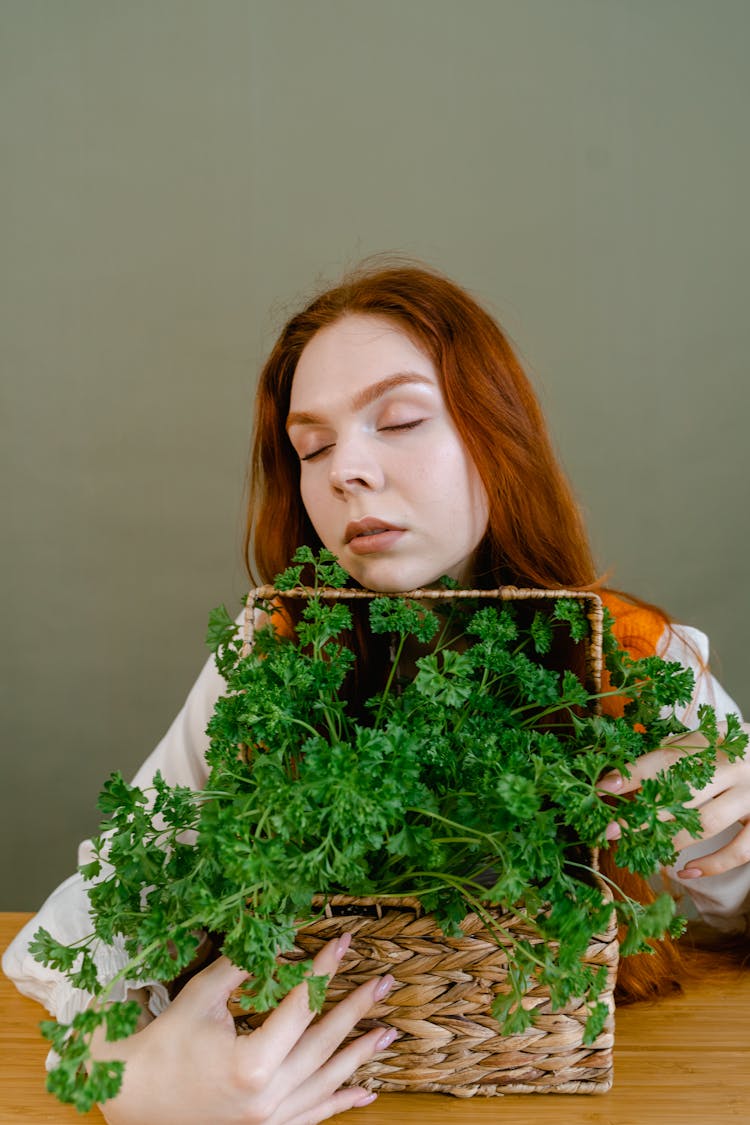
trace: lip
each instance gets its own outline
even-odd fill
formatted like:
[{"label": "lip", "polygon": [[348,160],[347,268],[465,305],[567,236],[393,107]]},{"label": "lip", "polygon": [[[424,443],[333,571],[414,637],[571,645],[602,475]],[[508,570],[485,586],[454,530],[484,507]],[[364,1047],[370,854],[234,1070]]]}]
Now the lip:
[{"label": "lip", "polygon": [[392,531],[402,531],[403,529],[374,517],[367,516],[359,520],[349,522],[345,528],[344,537],[345,544],[349,544],[354,539],[361,536],[368,536],[378,533],[382,534]]},{"label": "lip", "polygon": [[345,528],[344,539],[345,543],[354,554],[363,555],[387,550],[397,542],[405,532],[403,528],[393,525],[374,517],[365,517],[359,520],[350,522]]}]

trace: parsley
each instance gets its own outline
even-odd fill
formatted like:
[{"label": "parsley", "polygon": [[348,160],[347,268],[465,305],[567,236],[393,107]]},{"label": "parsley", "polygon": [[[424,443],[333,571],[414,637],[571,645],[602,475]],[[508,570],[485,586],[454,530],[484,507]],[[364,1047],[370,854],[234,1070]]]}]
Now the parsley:
[{"label": "parsley", "polygon": [[[98,806],[106,817],[92,862],[80,869],[89,883],[93,935],[68,948],[40,929],[31,944],[32,955],[93,995],[96,1003],[66,1026],[47,1020],[42,1029],[61,1059],[47,1081],[51,1092],[83,1111],[120,1089],[122,1063],[88,1064],[92,1032],[105,1022],[108,1038],[128,1036],[135,1028],[137,1005],[109,1001],[114,982],[97,979],[96,942],[123,941],[130,961],[114,980],[174,979],[192,962],[201,930],[223,935],[223,952],[251,974],[242,1003],[259,1011],[273,1007],[296,984],[306,978],[311,1008],[321,1007],[326,980],[310,976],[310,962],[284,964],[278,956],[292,950],[297,928],[316,915],[315,895],[417,896],[448,935],[459,935],[465,914],[474,910],[508,951],[509,977],[491,1009],[506,1034],[526,1031],[535,1017],[523,1002],[530,985],[546,985],[557,1008],[577,996],[588,1006],[587,1043],[594,1040],[605,1020],[604,971],[583,962],[591,938],[605,927],[613,907],[583,858],[605,842],[605,828],[614,817],[623,825],[617,861],[646,876],[675,857],[673,837],[681,828],[698,831],[698,814],[687,806],[691,786],[702,786],[712,776],[719,737],[712,709],[700,709],[700,747],[627,798],[604,796],[596,786],[601,773],[621,769],[673,733],[685,732],[671,710],[691,697],[692,673],[655,657],[636,661],[618,650],[608,624],[603,645],[612,682],[628,701],[623,719],[597,714],[595,697],[570,669],[559,673],[542,663],[560,637],[574,648],[588,637],[588,620],[578,599],[558,598],[530,618],[511,604],[459,600],[427,606],[401,597],[377,597],[370,602],[370,628],[393,636],[394,660],[380,692],[356,710],[348,705],[346,687],[355,657],[344,641],[353,619],[348,605],[320,593],[348,580],[332,554],[302,548],[275,586],[287,592],[303,583],[311,591],[293,641],[266,625],[245,655],[238,629],[223,606],[209,617],[208,641],[227,686],[210,719],[209,779],[202,792],[168,784],[158,773],[148,793],[113,775],[102,790]],[[649,940],[681,929],[669,895],[646,907],[615,891],[614,908],[623,927],[622,954],[650,950]],[[506,932],[491,912],[491,903],[522,916],[534,939]],[[721,748],[732,757],[742,753],[747,740],[732,717]],[[407,681],[397,671],[408,658],[416,673]]]}]

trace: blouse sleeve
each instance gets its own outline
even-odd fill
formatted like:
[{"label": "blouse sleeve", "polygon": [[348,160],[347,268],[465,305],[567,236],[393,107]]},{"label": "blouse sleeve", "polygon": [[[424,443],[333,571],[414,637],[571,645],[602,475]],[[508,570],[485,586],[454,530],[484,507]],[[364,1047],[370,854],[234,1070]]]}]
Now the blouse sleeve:
[{"label": "blouse sleeve", "polygon": [[[730,841],[743,826],[735,824],[712,838],[699,841],[682,850],[678,866],[665,869],[664,876],[667,888],[677,901],[679,910],[690,920],[701,921],[718,934],[750,934],[750,862],[718,875],[706,876],[688,881],[680,880],[675,873],[688,862],[716,850]],[[715,709],[717,720],[723,720],[730,712],[742,719],[739,708],[708,669],[709,643],[705,634],[692,627],[674,625],[665,631],[658,654],[668,661],[677,661],[694,671],[696,679],[695,691],[690,704],[678,716],[690,728],[697,726],[699,705],[708,704]]]},{"label": "blouse sleeve", "polygon": [[[60,1021],[67,1023],[76,1013],[85,1009],[91,998],[89,993],[72,987],[61,972],[42,966],[29,954],[28,947],[34,933],[41,925],[62,943],[67,945],[91,934],[86,884],[81,875],[76,873],[63,882],[48,898],[37,913],[24,927],[3,954],[2,969],[21,992],[42,1003],[48,1011]],[[204,757],[209,743],[206,728],[217,699],[225,689],[212,657],[203,668],[184,705],[164,737],[135,775],[134,783],[144,788],[149,786],[158,769],[170,785],[180,784],[196,789],[204,787],[208,772]],[[93,953],[102,982],[111,979],[128,961],[122,941],[116,941],[112,946],[99,942]],[[162,984],[151,983],[149,1008],[156,1015],[167,1004],[167,993]],[[86,840],[79,846],[78,863],[85,864],[93,858],[91,840]],[[113,999],[123,998],[132,982],[123,982]]]}]

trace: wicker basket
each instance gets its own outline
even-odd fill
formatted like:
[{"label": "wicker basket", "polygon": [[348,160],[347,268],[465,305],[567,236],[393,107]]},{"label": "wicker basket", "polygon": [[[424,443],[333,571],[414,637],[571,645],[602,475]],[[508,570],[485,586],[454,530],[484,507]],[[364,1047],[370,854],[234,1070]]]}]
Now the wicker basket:
[{"label": "wicker basket", "polygon": [[[592,1045],[584,1046],[583,1035],[587,1012],[581,1001],[552,1012],[548,991],[539,987],[527,992],[526,1007],[536,1009],[535,1025],[523,1034],[503,1036],[489,1011],[493,998],[503,990],[508,973],[508,957],[474,913],[462,923],[463,938],[446,938],[416,900],[381,901],[340,896],[330,900],[322,917],[299,931],[296,949],[299,957],[313,957],[325,942],[349,931],[353,941],[328,989],[327,1006],[375,975],[390,972],[396,983],[388,996],[355,1028],[358,1035],[382,1022],[402,1033],[389,1049],[361,1066],[350,1081],[368,1089],[389,1092],[441,1092],[463,1097],[509,1093],[601,1093],[611,1088],[613,1071],[614,1011],[613,993],[618,961],[618,944],[614,917],[608,930],[589,943],[585,963],[607,968],[607,982],[600,999],[610,1009],[605,1027]],[[244,1014],[238,1004],[230,1004],[240,1032],[249,1032],[263,1022],[264,1015]],[[496,914],[502,926],[534,939],[516,916]]]},{"label": "wicker basket", "polygon": [[[507,989],[508,956],[475,913],[462,922],[463,937],[445,937],[417,899],[381,899],[338,896],[319,902],[321,917],[300,929],[292,959],[314,957],[324,943],[349,931],[352,942],[328,990],[327,1007],[370,978],[389,971],[397,982],[391,991],[352,1032],[357,1035],[383,1022],[401,1033],[391,1047],[360,1067],[350,1081],[371,1090],[391,1092],[441,1092],[463,1097],[509,1093],[601,1093],[611,1088],[613,1071],[614,987],[619,958],[614,910],[607,931],[591,940],[584,959],[587,964],[606,967],[606,985],[599,999],[610,1009],[604,1029],[592,1045],[582,1044],[588,1010],[582,1001],[573,1001],[562,1010],[552,1011],[548,989],[533,987],[525,996],[525,1005],[536,1010],[534,1026],[523,1034],[504,1036],[489,1011],[494,997]],[[416,599],[457,598],[549,601],[562,597],[586,600],[591,632],[586,655],[587,678],[598,688],[601,678],[602,607],[597,596],[578,592],[530,590],[508,587],[497,590],[446,591],[414,590],[405,595]],[[273,587],[260,587],[248,597],[245,630],[246,646],[252,645],[255,605],[279,595]],[[504,929],[533,942],[536,935],[515,915],[488,908]],[[254,1030],[266,1016],[245,1013],[235,1000],[229,1003],[240,1033]],[[331,590],[324,595],[333,599],[373,598],[371,591]],[[285,591],[283,597],[310,597],[311,589]]]}]

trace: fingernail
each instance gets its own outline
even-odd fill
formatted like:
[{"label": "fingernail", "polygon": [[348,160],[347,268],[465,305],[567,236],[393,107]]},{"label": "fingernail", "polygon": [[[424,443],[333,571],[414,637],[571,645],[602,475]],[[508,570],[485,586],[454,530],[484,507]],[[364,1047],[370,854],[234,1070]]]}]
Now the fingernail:
[{"label": "fingernail", "polygon": [[376,1092],[370,1092],[363,1096],[352,1104],[353,1107],[362,1107],[372,1103],[378,1096]]},{"label": "fingernail", "polygon": [[682,879],[693,879],[703,876],[703,872],[699,869],[691,867],[687,867],[678,873],[678,877]]},{"label": "fingernail", "polygon": [[621,774],[610,774],[600,779],[597,784],[597,788],[606,792],[616,793],[623,788],[624,780]]},{"label": "fingernail", "polygon": [[351,933],[347,932],[340,937],[335,949],[335,955],[339,960],[343,957],[350,945],[352,936]]},{"label": "fingernail", "polygon": [[382,1000],[391,990],[395,982],[394,978],[391,974],[387,974],[378,981],[373,994],[375,1000]]},{"label": "fingernail", "polygon": [[610,822],[607,826],[605,832],[605,838],[609,841],[613,841],[619,839],[621,836],[621,827],[615,822]]},{"label": "fingernail", "polygon": [[375,1051],[382,1051],[388,1048],[398,1036],[398,1030],[394,1028],[390,1028],[383,1033],[377,1041],[375,1045]]}]

